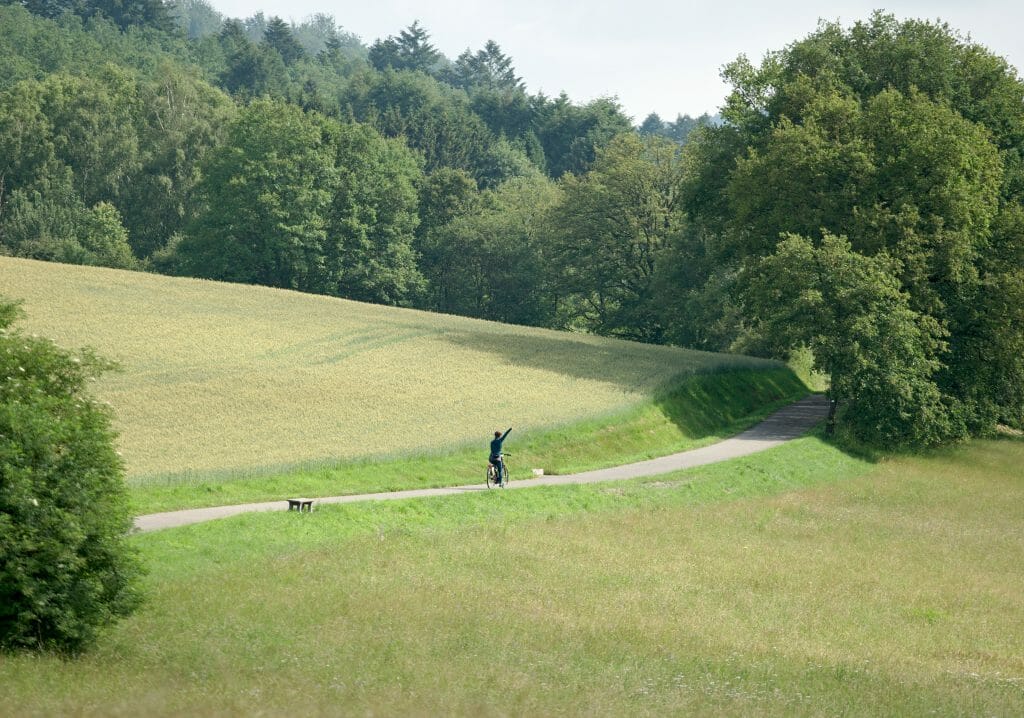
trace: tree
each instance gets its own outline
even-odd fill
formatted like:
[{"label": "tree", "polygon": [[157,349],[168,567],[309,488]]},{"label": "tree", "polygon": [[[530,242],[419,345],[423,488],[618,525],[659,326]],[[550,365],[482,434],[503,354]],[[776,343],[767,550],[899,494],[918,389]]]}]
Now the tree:
[{"label": "tree", "polygon": [[494,167],[490,153],[493,138],[486,126],[469,108],[465,95],[421,73],[386,71],[364,78],[367,84],[351,83],[347,99],[353,108],[356,119],[372,124],[386,137],[404,137],[410,147],[423,153],[425,170],[430,173],[442,166],[466,170],[482,184],[486,180],[493,180]]},{"label": "tree", "polygon": [[16,189],[7,196],[0,226],[0,243],[6,253],[16,256],[75,264],[85,263],[85,251],[76,239],[85,221],[87,209],[73,188],[71,172],[68,168],[62,167],[33,182],[29,187]]},{"label": "tree", "polygon": [[308,56],[314,56],[326,51],[334,51],[351,58],[358,57],[365,58],[366,49],[360,42],[358,37],[339,28],[333,16],[322,13],[315,13],[297,26],[293,26],[292,33],[295,38],[302,46]]},{"label": "tree", "polygon": [[177,0],[174,4],[172,12],[176,19],[178,24],[185,32],[188,38],[193,40],[217,34],[220,30],[224,22],[224,17],[206,0]]},{"label": "tree", "polygon": [[704,127],[713,124],[714,120],[706,113],[697,118],[693,118],[689,115],[678,115],[674,122],[664,122],[657,113],[650,113],[637,129],[640,134],[645,136],[652,135],[657,135],[669,138],[681,144],[687,141],[691,132],[699,127]]},{"label": "tree", "polygon": [[948,440],[953,432],[935,377],[940,367],[938,357],[945,348],[945,332],[931,316],[913,311],[909,296],[899,288],[897,262],[883,253],[870,258],[855,252],[847,240],[826,234],[817,249],[809,239],[790,234],[768,255],[751,267],[743,279],[745,298],[761,326],[758,335],[769,338],[781,351],[804,345],[812,350],[816,368],[830,377],[829,394],[838,418],[857,439],[873,444],[904,446],[934,445]]},{"label": "tree", "polygon": [[638,128],[638,132],[642,135],[651,135],[660,134],[664,133],[665,123],[658,114],[651,112],[645,119]]},{"label": "tree", "polygon": [[0,118],[0,242],[21,247],[15,253],[64,261],[124,265],[124,261],[76,255],[89,214],[100,202],[115,206],[135,251],[144,258],[180,229],[192,211],[191,193],[197,180],[197,163],[209,147],[220,139],[221,126],[233,110],[229,98],[167,60],[155,66],[160,81],[144,82],[109,64],[94,68],[92,78],[55,73],[43,80],[19,82],[6,92]]},{"label": "tree", "polygon": [[294,36],[291,27],[280,18],[275,16],[269,21],[263,35],[263,43],[277,51],[286,65],[291,65],[305,56],[304,49]]},{"label": "tree", "polygon": [[227,143],[211,152],[204,166],[203,178],[197,190],[205,208],[190,226],[178,249],[183,273],[195,276],[310,291],[321,283],[320,265],[334,173],[333,151],[321,120],[283,103],[260,99],[241,112],[229,131]]},{"label": "tree", "polygon": [[[818,245],[827,236],[846,236],[854,253],[870,258],[886,256],[910,310],[936,324],[947,336],[931,379],[940,395],[944,420],[931,423],[951,438],[990,430],[1000,417],[1019,416],[1019,393],[1004,389],[1024,381],[1024,367],[1009,348],[1023,345],[1024,328],[1007,324],[999,316],[1016,298],[1019,247],[1024,246],[1024,235],[1014,228],[1024,200],[1022,83],[1004,61],[959,37],[945,25],[916,21],[903,22],[879,13],[849,29],[824,22],[815,34],[767,57],[758,68],[742,57],[727,67],[723,75],[735,86],[723,110],[726,126],[703,128],[688,147],[694,169],[685,200],[692,219],[702,230],[709,253],[708,290],[720,293],[720,278],[736,277],[775,251],[780,235],[796,234]],[[734,347],[768,347],[772,338],[751,331],[760,317],[721,313],[718,320],[732,320]],[[903,441],[894,423],[892,441]],[[725,311],[736,304],[722,301]]]},{"label": "tree", "polygon": [[128,242],[128,234],[115,207],[103,201],[91,209],[86,208],[72,187],[70,171],[64,170],[38,180],[29,190],[16,190],[9,196],[5,213],[0,224],[0,245],[12,255],[59,262],[132,269],[139,266]]},{"label": "tree", "polygon": [[265,44],[254,44],[247,36],[247,31],[236,19],[225,22],[218,38],[224,56],[225,64],[219,73],[220,85],[230,93],[256,97],[268,94],[272,91],[281,92],[285,83],[286,72],[284,62],[280,54]]},{"label": "tree", "polygon": [[643,139],[634,134],[620,135],[599,152],[591,170],[581,177],[566,175],[563,179],[564,200],[551,212],[550,271],[560,277],[565,297],[575,309],[571,324],[579,323],[595,332],[651,342],[661,341],[664,329],[655,291],[659,267],[673,237],[683,229],[680,196],[684,167],[677,144],[658,137]]},{"label": "tree", "polygon": [[477,186],[472,177],[462,170],[447,168],[441,168],[426,176],[420,184],[419,195],[419,221],[416,233],[418,241],[424,239],[430,232],[443,226],[457,217],[471,212],[476,209],[479,197]]},{"label": "tree", "polygon": [[102,627],[131,612],[139,601],[135,583],[141,567],[126,540],[131,521],[123,478],[123,465],[115,449],[110,412],[86,393],[87,381],[111,366],[88,352],[68,353],[47,340],[25,336],[9,328],[18,313],[12,304],[0,301],[0,438],[0,648],[27,648],[78,651],[88,647]]},{"label": "tree", "polygon": [[336,180],[332,185],[333,197],[327,215],[326,238],[324,244],[324,283],[318,291],[358,300],[378,303],[407,305],[422,292],[424,280],[417,266],[413,248],[414,232],[418,222],[416,186],[422,176],[418,160],[401,141],[382,138],[372,127],[352,123],[332,126]]},{"label": "tree", "polygon": [[[554,302],[545,284],[546,277],[543,269],[544,247],[544,217],[558,199],[557,187],[542,175],[536,173],[531,176],[512,179],[492,190],[483,192],[478,201],[469,203],[460,211],[456,209],[449,223],[433,227],[419,244],[425,262],[424,269],[430,284],[430,307],[438,311],[519,324],[545,325],[553,318]],[[450,188],[457,180],[447,183]]]},{"label": "tree", "polygon": [[140,112],[137,86],[130,73],[109,63],[102,67],[91,78],[67,74],[53,74],[41,82],[38,92],[38,110],[49,124],[47,142],[52,146],[56,158],[74,171],[74,185],[85,204],[91,206],[100,201],[115,201],[125,190],[131,178],[139,169],[139,144],[136,119]]},{"label": "tree", "polygon": [[83,0],[23,0],[22,4],[31,12],[49,18],[57,18],[66,12],[76,14],[85,19],[100,16],[110,19],[122,30],[132,26],[150,27],[169,33],[175,32],[176,23],[173,13],[173,5],[162,0],[91,0],[87,2]]},{"label": "tree", "polygon": [[99,202],[85,217],[78,238],[78,242],[86,252],[87,260],[82,263],[117,268],[132,269],[137,268],[138,263],[128,242],[128,233],[122,223],[118,210],[111,203]]},{"label": "tree", "polygon": [[224,141],[226,129],[237,113],[236,106],[227,95],[178,66],[165,62],[158,65],[157,78],[139,85],[140,104],[146,112],[137,118],[141,166],[123,193],[119,204],[133,249],[139,258],[145,258],[164,246],[171,235],[182,230],[194,217],[197,211],[195,193],[200,177],[200,167],[208,152]]},{"label": "tree", "polygon": [[271,100],[258,100],[242,111],[229,129],[227,143],[209,154],[198,191],[204,206],[176,247],[177,270],[187,275],[281,287],[391,304],[408,303],[423,283],[411,248],[417,219],[416,184],[421,176],[417,160],[401,142],[385,139],[369,126],[338,123],[314,112],[306,113],[294,106]]},{"label": "tree", "polygon": [[524,89],[521,78],[516,75],[511,58],[504,54],[498,44],[492,40],[488,40],[484,48],[474,54],[468,49],[459,55],[450,73],[451,84],[467,89],[482,88],[496,90],[515,91]]},{"label": "tree", "polygon": [[429,41],[429,33],[417,21],[400,32],[399,36],[390,36],[384,40],[378,40],[370,47],[368,58],[370,62],[377,70],[382,71],[387,69],[417,71],[432,74],[438,69],[443,57]]},{"label": "tree", "polygon": [[[472,109],[487,125],[494,134],[512,140],[523,138],[530,132],[534,112],[522,81],[515,73],[511,58],[505,55],[498,44],[489,39],[484,48],[474,54],[468,49],[460,55],[444,78],[448,84],[465,90],[469,96]],[[538,167],[543,167],[543,160],[536,162]],[[537,142],[535,134],[532,141]]]},{"label": "tree", "polygon": [[582,106],[574,105],[563,92],[558,98],[552,101],[542,96],[535,98],[533,128],[543,147],[549,175],[554,178],[560,178],[566,171],[582,175],[594,160],[599,149],[605,146],[617,135],[634,131],[615,98],[600,98]]}]

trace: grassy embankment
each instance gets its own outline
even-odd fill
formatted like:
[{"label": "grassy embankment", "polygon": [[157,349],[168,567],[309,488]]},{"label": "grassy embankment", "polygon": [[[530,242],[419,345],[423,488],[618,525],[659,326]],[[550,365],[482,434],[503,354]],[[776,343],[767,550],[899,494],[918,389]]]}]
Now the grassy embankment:
[{"label": "grassy embankment", "polygon": [[0,293],[25,301],[26,327],[69,347],[88,345],[121,362],[124,371],[102,378],[96,392],[113,405],[136,512],[276,499],[299,494],[315,496],[480,482],[490,431],[516,426],[508,445],[515,477],[538,467],[555,474],[613,464],[703,445],[748,427],[769,410],[801,396],[807,390],[780,364],[748,358],[651,346],[370,305],[277,290],[0,257]]},{"label": "grassy embankment", "polygon": [[[806,394],[806,388],[788,369],[762,371],[741,370],[689,377],[670,393],[653,402],[623,412],[590,419],[553,430],[517,432],[506,441],[512,452],[508,459],[512,479],[529,478],[532,468],[543,468],[547,474],[562,474],[642,460],[709,444],[748,428],[772,411]],[[131,493],[135,514],[139,514],[195,507],[278,500],[291,496],[327,496],[482,483],[486,461],[486,434],[481,446],[450,451],[424,452],[411,456],[355,461],[248,477],[238,480],[197,477],[190,481],[156,482],[133,486]]]},{"label": "grassy embankment", "polygon": [[329,506],[311,515],[260,514],[139,536],[134,539],[150,567],[145,608],[110,632],[95,651],[71,662],[48,656],[0,656],[5,711],[12,715],[193,715],[272,713],[332,714],[729,715],[1020,715],[1024,708],[1024,614],[1020,611],[1024,542],[1024,440],[982,441],[932,455],[867,464],[809,437],[755,456],[645,481],[466,495],[374,505]]}]

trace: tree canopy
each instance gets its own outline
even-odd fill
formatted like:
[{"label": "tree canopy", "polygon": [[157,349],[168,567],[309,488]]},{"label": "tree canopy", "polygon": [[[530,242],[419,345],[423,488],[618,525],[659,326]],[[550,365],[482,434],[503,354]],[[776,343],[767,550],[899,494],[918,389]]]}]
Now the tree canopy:
[{"label": "tree canopy", "polygon": [[[759,68],[740,58],[723,73],[735,85],[723,114],[728,124],[700,133],[687,205],[692,218],[710,231],[712,276],[736,278],[742,268],[785,266],[765,259],[775,255],[782,237],[798,237],[811,243],[808,258],[830,237],[843,236],[849,245],[850,262],[880,260],[920,325],[929,324],[944,341],[922,343],[919,378],[935,388],[934,410],[918,412],[913,430],[897,430],[893,424],[883,435],[860,432],[874,440],[902,441],[927,436],[934,442],[964,436],[1020,414],[1021,389],[1024,385],[1024,364],[1004,353],[1006,345],[1021,346],[1021,329],[1009,330],[1002,320],[1021,269],[1002,254],[1019,252],[1024,236],[1012,230],[1021,207],[1022,84],[1005,62],[961,38],[944,25],[913,20],[902,22],[880,13],[848,29],[826,22],[814,34],[767,58]],[[737,346],[764,349],[777,339],[778,322],[764,322],[771,305],[750,300],[732,334]],[[870,383],[865,377],[833,376],[833,392],[850,401]],[[878,422],[893,419],[894,407],[875,407]],[[856,354],[857,339],[837,335],[835,341],[848,341],[850,354]],[[891,342],[903,330],[887,325]],[[843,371],[869,371],[864,364]]]}]

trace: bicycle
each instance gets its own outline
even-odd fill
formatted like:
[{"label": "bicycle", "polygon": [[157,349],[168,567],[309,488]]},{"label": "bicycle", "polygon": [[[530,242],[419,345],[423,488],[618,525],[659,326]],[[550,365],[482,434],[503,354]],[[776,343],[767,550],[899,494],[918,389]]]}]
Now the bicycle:
[{"label": "bicycle", "polygon": [[486,477],[486,483],[488,489],[496,486],[500,488],[504,488],[508,480],[508,469],[505,457],[509,454],[501,453],[501,465],[502,469],[500,477],[498,468],[495,464],[488,462]]}]

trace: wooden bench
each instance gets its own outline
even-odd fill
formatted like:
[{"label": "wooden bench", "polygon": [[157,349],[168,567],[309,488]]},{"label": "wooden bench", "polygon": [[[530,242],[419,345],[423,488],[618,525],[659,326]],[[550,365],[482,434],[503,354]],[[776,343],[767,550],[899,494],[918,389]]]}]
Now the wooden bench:
[{"label": "wooden bench", "polygon": [[296,498],[294,499],[288,499],[288,510],[290,511],[294,509],[300,512],[304,511],[311,512],[312,510],[313,499],[303,498]]}]

